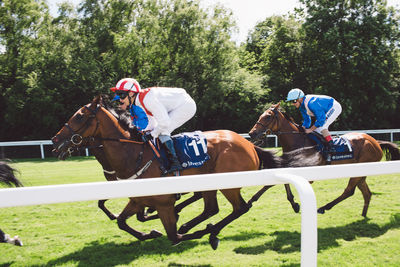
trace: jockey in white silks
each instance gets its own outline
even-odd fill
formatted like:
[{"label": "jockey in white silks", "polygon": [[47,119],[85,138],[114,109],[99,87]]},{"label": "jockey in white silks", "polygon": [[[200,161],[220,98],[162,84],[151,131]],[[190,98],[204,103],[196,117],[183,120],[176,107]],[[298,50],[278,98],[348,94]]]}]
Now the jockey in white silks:
[{"label": "jockey in white silks", "polygon": [[142,89],[137,81],[131,78],[124,78],[117,83],[111,90],[116,93],[114,100],[120,101],[120,108],[130,111],[133,123],[139,131],[146,133],[150,133],[153,138],[158,138],[166,149],[168,159],[171,163],[168,172],[174,172],[182,169],[177,157],[171,136],[172,132],[193,117],[196,111],[196,104],[185,89],[180,88],[162,87],[151,87],[146,89]]},{"label": "jockey in white silks", "polygon": [[[338,102],[333,98],[329,96],[321,95],[305,95],[303,91],[297,88],[296,88],[289,91],[286,101],[291,101],[294,106],[299,109],[301,113],[304,120],[302,125],[304,128],[306,133],[310,133],[313,131],[315,131],[323,135],[323,136],[328,143],[329,152],[335,152],[331,135],[328,128],[336,119],[342,112],[342,108],[339,102]],[[311,125],[311,116],[316,118],[315,119],[314,125]]]}]

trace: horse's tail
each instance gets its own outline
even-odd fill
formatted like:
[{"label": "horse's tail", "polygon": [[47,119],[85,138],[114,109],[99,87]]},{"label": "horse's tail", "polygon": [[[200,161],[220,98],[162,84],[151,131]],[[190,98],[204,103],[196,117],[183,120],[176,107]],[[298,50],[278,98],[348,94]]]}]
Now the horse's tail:
[{"label": "horse's tail", "polygon": [[6,162],[0,161],[0,182],[10,186],[15,185],[16,187],[20,187],[23,186],[22,182],[17,179],[15,175],[16,170],[8,165]]},{"label": "horse's tail", "polygon": [[279,168],[292,167],[303,167],[314,166],[318,165],[322,162],[323,158],[321,153],[315,153],[315,150],[311,147],[299,149],[289,152],[285,152],[281,157],[277,156],[277,152],[263,149],[257,146],[255,146],[256,151],[260,160],[260,165],[259,169]]},{"label": "horse's tail", "polygon": [[391,160],[399,160],[400,158],[400,154],[399,147],[394,143],[386,141],[377,140],[386,158],[386,160],[390,161]]},{"label": "horse's tail", "polygon": [[257,146],[254,146],[260,161],[260,164],[259,169],[263,169],[278,168],[283,166],[282,158],[276,155],[277,153],[278,152],[274,151],[267,150]]}]

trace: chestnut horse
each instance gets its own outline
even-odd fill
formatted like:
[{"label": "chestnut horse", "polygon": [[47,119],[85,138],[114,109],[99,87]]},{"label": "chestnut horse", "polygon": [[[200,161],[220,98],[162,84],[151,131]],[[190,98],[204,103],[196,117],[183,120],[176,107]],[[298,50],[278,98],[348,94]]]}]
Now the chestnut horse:
[{"label": "chestnut horse", "polygon": [[[91,103],[79,109],[52,139],[55,153],[59,159],[65,159],[75,147],[81,145],[86,140],[97,140],[102,143],[105,156],[111,168],[119,179],[144,179],[162,176],[159,163],[155,158],[151,145],[142,142],[130,140],[130,133],[122,128],[116,118],[106,109],[102,105],[101,97],[97,96]],[[140,240],[155,238],[161,236],[160,232],[153,230],[149,233],[143,233],[135,230],[126,224],[126,220],[133,215],[143,212],[145,207],[153,207],[157,212],[170,240],[175,244],[185,240],[197,239],[210,233],[210,244],[215,250],[219,242],[217,235],[225,226],[248,211],[252,205],[263,193],[265,188],[256,193],[249,201],[245,202],[240,193],[240,188],[220,190],[234,208],[232,213],[214,225],[209,224],[204,230],[200,230],[190,234],[186,234],[190,229],[212,216],[218,213],[217,190],[202,192],[202,197],[204,201],[204,212],[185,224],[177,231],[177,218],[174,206],[176,199],[174,194],[142,197],[132,197],[127,205],[117,218],[118,226]],[[285,166],[304,165],[305,160],[302,156],[286,161],[271,152],[257,147],[236,133],[226,130],[204,132],[207,142],[207,151],[210,158],[202,167],[183,170],[180,175],[188,175],[256,170],[262,165],[271,168]],[[315,159],[309,161],[309,165],[315,165]]]},{"label": "chestnut horse", "polygon": [[[305,155],[318,153],[312,140],[306,136],[305,131],[283,112],[279,108],[279,103],[268,108],[260,117],[249,133],[252,140],[257,140],[267,132],[277,135],[282,148],[283,152],[298,150],[303,150]],[[331,164],[343,164],[367,162],[376,162],[381,160],[385,151],[386,159],[396,160],[400,158],[399,150],[396,144],[384,141],[378,141],[369,135],[364,133],[348,133],[344,135],[350,142],[354,152],[354,158],[337,161],[332,161]],[[339,197],[318,209],[319,213],[323,214],[326,210],[330,210],[334,206],[345,199],[353,195],[356,187],[358,187],[362,193],[364,200],[364,204],[362,216],[366,217],[371,197],[371,193],[366,181],[366,176],[350,178],[349,182],[343,193]],[[328,163],[322,156],[319,165],[324,165]]]},{"label": "chestnut horse", "polygon": [[[14,174],[16,170],[8,165],[5,161],[0,161],[0,183],[4,184],[8,186],[13,186],[19,187],[23,186],[23,185]],[[13,244],[17,246],[22,246],[23,244],[19,237],[15,235],[12,239],[8,234],[4,233],[0,228],[0,243],[8,243]]]}]

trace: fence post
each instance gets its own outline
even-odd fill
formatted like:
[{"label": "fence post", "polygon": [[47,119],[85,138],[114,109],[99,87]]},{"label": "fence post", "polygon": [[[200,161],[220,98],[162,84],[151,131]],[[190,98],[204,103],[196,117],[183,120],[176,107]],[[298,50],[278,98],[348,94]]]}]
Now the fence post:
[{"label": "fence post", "polygon": [[278,175],[282,180],[295,186],[297,191],[298,191],[301,205],[301,267],[317,267],[317,247],[318,243],[317,228],[317,210],[316,199],[315,194],[309,182],[303,177],[295,175],[282,172],[283,173]]},{"label": "fence post", "polygon": [[45,158],[43,144],[40,144],[41,158],[42,159],[44,159]]}]

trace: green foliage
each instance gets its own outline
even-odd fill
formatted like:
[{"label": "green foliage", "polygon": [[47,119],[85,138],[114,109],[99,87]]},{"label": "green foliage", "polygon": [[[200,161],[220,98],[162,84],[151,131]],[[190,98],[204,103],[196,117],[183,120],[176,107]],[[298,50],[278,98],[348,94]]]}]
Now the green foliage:
[{"label": "green foliage", "polygon": [[255,68],[259,70],[265,78],[264,86],[272,90],[267,98],[275,102],[284,99],[289,89],[297,87],[301,88],[307,93],[332,95],[342,104],[343,111],[339,121],[332,126],[337,129],[350,129],[398,128],[399,124],[397,118],[400,110],[398,105],[400,84],[398,78],[400,57],[399,56],[399,11],[386,7],[386,1],[361,0],[357,1],[338,0],[334,1],[302,0],[303,9],[296,10],[296,14],[286,17],[271,17],[257,25],[250,36],[246,45],[246,49],[252,57],[257,59],[253,65],[247,66],[250,70]]},{"label": "green foliage", "polygon": [[387,7],[382,0],[333,1],[303,0],[304,8],[282,17],[270,17],[256,25],[245,44],[238,48],[230,38],[236,26],[231,14],[219,4],[207,10],[201,8],[198,0],[108,0],[84,0],[75,8],[67,3],[62,4],[55,18],[50,15],[45,0],[28,0],[15,1],[5,0],[0,5],[0,129],[0,140],[49,139],[77,109],[92,100],[97,94],[106,93],[122,77],[135,77],[144,88],[154,86],[172,86],[185,88],[197,103],[197,115],[177,131],[229,129],[239,132],[247,132],[267,103],[282,100],[290,88],[300,87],[307,93],[330,94],[342,103],[343,113],[334,127],[341,130],[368,128],[398,128],[400,78],[399,73],[399,11]]},{"label": "green foliage", "polygon": [[[46,139],[52,136],[58,129],[77,108],[89,102],[98,93],[109,93],[109,89],[122,77],[135,77],[144,88],[152,86],[172,86],[185,88],[193,96],[198,106],[196,117],[179,130],[186,130],[226,128],[238,131],[247,131],[250,126],[249,121],[238,120],[232,121],[225,118],[239,118],[247,113],[244,109],[259,112],[265,93],[261,88],[261,78],[239,66],[239,52],[230,39],[230,33],[234,24],[230,15],[220,6],[208,11],[201,9],[198,1],[169,0],[127,1],[85,0],[74,10],[67,4],[63,4],[56,18],[50,17],[46,8],[37,12],[43,19],[36,22],[34,35],[27,39],[25,51],[29,51],[28,55],[21,57],[16,56],[14,60],[24,62],[23,68],[14,68],[24,72],[13,76],[12,70],[6,69],[2,72],[9,79],[14,78],[14,83],[4,82],[2,86],[8,94],[2,94],[1,102],[6,103],[2,118],[8,130],[1,133],[1,139]],[[23,12],[4,5],[1,10],[23,17],[27,15]],[[6,52],[0,55],[4,63],[12,55],[12,47],[6,46]],[[33,30],[26,22],[24,27],[19,26],[17,31]],[[13,43],[13,47],[22,48],[21,44]],[[10,37],[14,38],[18,36],[17,32]]]},{"label": "green foliage", "polygon": [[[343,103],[346,111],[345,116],[351,120],[341,120],[342,127],[350,127],[355,124],[362,128],[371,128],[371,125],[376,125],[375,128],[390,128],[400,110],[397,106],[399,89],[399,83],[393,87],[391,77],[397,73],[399,68],[399,59],[394,52],[399,49],[399,22],[393,10],[386,7],[386,2],[380,0],[338,1],[302,1],[306,4],[307,12],[306,20],[303,25],[306,55],[305,65],[311,70],[309,77],[310,85],[316,92],[333,95]],[[381,121],[384,113],[388,120]]]}]

